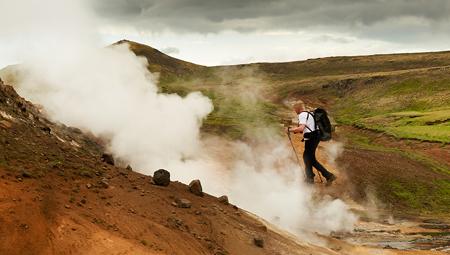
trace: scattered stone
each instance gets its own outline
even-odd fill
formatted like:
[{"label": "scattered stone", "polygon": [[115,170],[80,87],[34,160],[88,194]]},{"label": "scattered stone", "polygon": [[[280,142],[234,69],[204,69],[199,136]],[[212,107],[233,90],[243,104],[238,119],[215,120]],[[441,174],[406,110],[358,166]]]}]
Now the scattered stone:
[{"label": "scattered stone", "polygon": [[226,251],[222,250],[218,249],[220,250],[218,250],[213,254],[216,255],[228,255],[228,253]]},{"label": "scattered stone", "polygon": [[65,207],[66,209],[70,209],[72,207],[70,205],[66,204]]},{"label": "scattered stone", "polygon": [[202,187],[200,180],[194,180],[189,184],[189,188],[190,192],[198,196],[203,196]]},{"label": "scattered stone", "polygon": [[219,196],[218,201],[223,204],[228,205],[229,203],[228,197],[225,195],[224,195],[220,197]]},{"label": "scattered stone", "polygon": [[33,176],[29,171],[25,170],[23,170],[21,176],[25,178],[32,178]]},{"label": "scattered stone", "polygon": [[177,206],[177,207],[182,208],[191,208],[192,204],[191,201],[190,201],[186,199],[182,198],[180,199],[176,199],[175,202]]},{"label": "scattered stone", "polygon": [[51,132],[51,128],[47,126],[43,126],[45,127],[41,127],[41,130],[45,132],[46,133],[50,134]]},{"label": "scattered stone", "polygon": [[86,183],[86,188],[88,189],[92,188],[92,184],[88,183],[87,185]]},{"label": "scattered stone", "polygon": [[12,126],[11,122],[5,120],[1,120],[3,121],[0,121],[0,127],[5,128],[3,129],[8,129],[12,127]]},{"label": "scattered stone", "polygon": [[92,172],[88,170],[83,170],[79,173],[80,175],[81,176],[89,178],[92,178],[93,176]]},{"label": "scattered stone", "polygon": [[105,188],[105,189],[109,187],[109,182],[108,184],[107,178],[104,177],[97,183],[101,186],[99,187]]},{"label": "scattered stone", "polygon": [[133,170],[131,166],[129,165],[127,165],[126,170],[132,171]]},{"label": "scattered stone", "polygon": [[114,166],[115,165],[113,156],[112,155],[112,154],[103,153],[101,157],[101,160],[106,163]]},{"label": "scattered stone", "polygon": [[29,229],[29,225],[24,223],[20,224],[20,226],[21,228],[26,230]]},{"label": "scattered stone", "polygon": [[255,237],[253,241],[254,241],[254,244],[258,247],[263,248],[264,246],[264,241],[263,239],[259,237]]},{"label": "scattered stone", "polygon": [[86,204],[87,200],[86,202],[86,199],[82,198],[84,199],[82,199],[79,201],[83,204]]},{"label": "scattered stone", "polygon": [[201,215],[203,213],[201,211],[197,210],[196,212],[195,210],[195,215]]},{"label": "scattered stone", "polygon": [[170,216],[172,217],[167,218],[167,222],[169,227],[174,228],[180,229],[181,230],[186,229],[182,227],[184,227],[184,223],[183,220]]},{"label": "scattered stone", "polygon": [[170,183],[170,174],[167,170],[163,169],[158,169],[160,170],[155,171],[152,179],[154,184],[160,186],[168,186]]},{"label": "scattered stone", "polygon": [[264,232],[267,232],[267,226],[261,223],[262,224],[258,224],[257,227]]}]

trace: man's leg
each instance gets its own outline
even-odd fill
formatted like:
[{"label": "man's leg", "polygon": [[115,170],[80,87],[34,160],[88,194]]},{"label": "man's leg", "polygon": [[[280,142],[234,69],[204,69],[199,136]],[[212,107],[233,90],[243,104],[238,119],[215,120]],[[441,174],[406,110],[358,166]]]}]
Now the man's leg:
[{"label": "man's leg", "polygon": [[305,140],[305,147],[303,155],[304,164],[305,164],[306,181],[312,183],[314,182],[314,176],[315,176],[312,170],[314,158],[314,151],[313,144],[311,140]]},{"label": "man's leg", "polygon": [[313,166],[328,180],[334,176],[331,172],[330,172],[322,165],[318,162],[315,156],[315,153],[319,143],[320,143],[320,139],[317,137],[313,137],[315,138],[311,139],[313,152],[312,162],[312,166]]}]

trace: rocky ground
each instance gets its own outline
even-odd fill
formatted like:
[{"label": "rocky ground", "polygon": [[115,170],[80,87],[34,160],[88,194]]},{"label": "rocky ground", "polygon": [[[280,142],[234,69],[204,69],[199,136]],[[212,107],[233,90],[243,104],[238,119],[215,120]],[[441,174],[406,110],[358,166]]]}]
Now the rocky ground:
[{"label": "rocky ground", "polygon": [[[195,182],[190,186],[176,182],[164,182],[165,173],[152,177],[139,174],[127,168],[114,165],[112,158],[105,154],[101,140],[78,129],[54,123],[46,119],[39,108],[19,97],[13,88],[0,82],[0,254],[236,254],[440,254],[439,251],[407,251],[395,250],[394,244],[384,244],[384,249],[379,241],[376,245],[361,237],[381,233],[407,235],[401,228],[399,232],[393,227],[380,231],[360,223],[361,228],[354,233],[336,233],[334,237],[320,237],[323,247],[308,244],[270,225],[241,209],[227,203],[226,198],[217,198],[200,192],[201,183]],[[432,231],[443,232],[447,230],[441,229]],[[427,232],[420,228],[417,232]]]}]

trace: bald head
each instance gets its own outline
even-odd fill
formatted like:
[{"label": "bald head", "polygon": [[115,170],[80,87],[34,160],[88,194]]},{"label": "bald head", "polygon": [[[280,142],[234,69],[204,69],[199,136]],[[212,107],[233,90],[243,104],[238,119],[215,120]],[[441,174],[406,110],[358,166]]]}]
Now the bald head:
[{"label": "bald head", "polygon": [[301,112],[306,110],[305,104],[303,103],[297,103],[293,106],[293,110],[298,114],[302,113]]}]

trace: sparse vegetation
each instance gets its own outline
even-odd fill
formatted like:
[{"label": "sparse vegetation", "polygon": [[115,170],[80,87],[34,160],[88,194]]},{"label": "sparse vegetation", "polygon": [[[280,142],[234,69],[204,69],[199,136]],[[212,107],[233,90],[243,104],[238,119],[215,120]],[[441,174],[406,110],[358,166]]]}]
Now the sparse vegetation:
[{"label": "sparse vegetation", "polygon": [[408,79],[398,82],[387,81],[386,84],[375,85],[368,88],[364,88],[352,94],[351,99],[345,100],[339,100],[336,110],[337,116],[337,121],[342,124],[351,125],[380,131],[400,138],[415,139],[427,141],[433,141],[446,143],[450,142],[450,123],[450,82],[447,78],[440,80],[429,80],[422,76],[420,79]]}]

